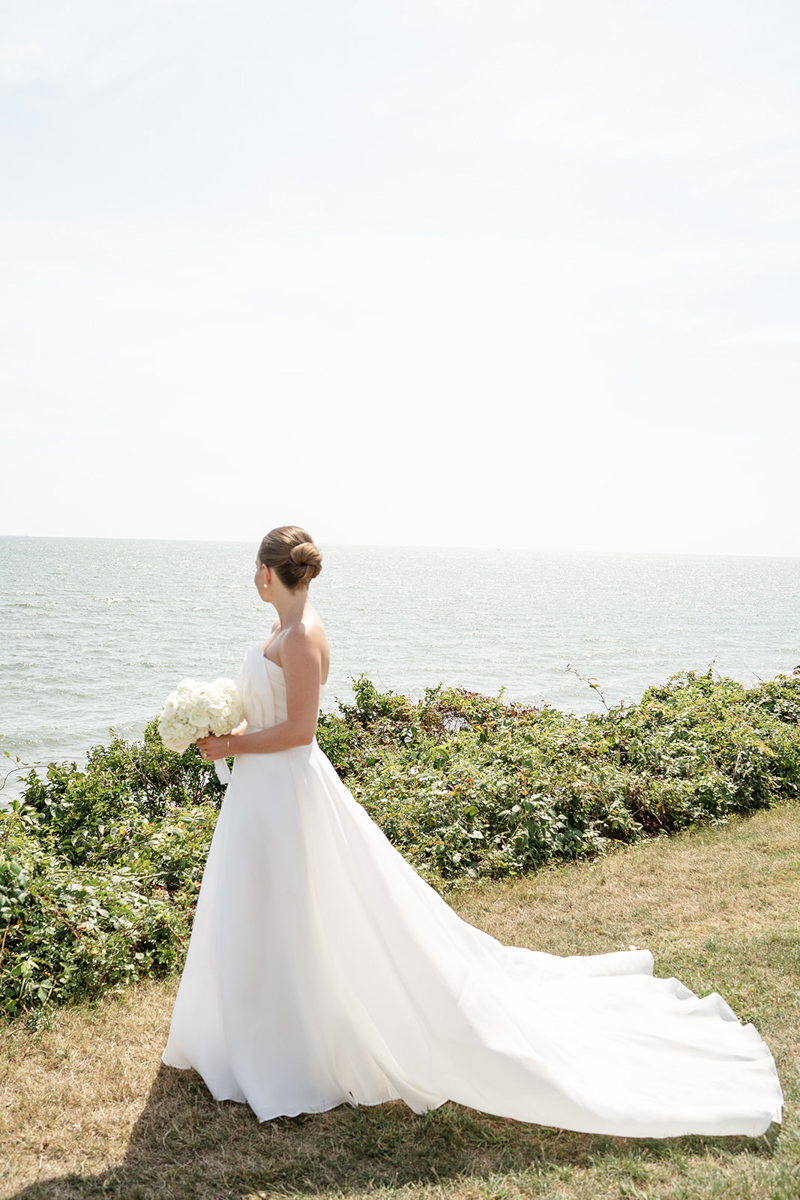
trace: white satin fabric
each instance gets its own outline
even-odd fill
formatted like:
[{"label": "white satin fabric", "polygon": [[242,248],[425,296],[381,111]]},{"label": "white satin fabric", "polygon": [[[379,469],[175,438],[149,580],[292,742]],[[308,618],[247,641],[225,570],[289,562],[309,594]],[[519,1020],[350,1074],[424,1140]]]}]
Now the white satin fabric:
[{"label": "white satin fabric", "polygon": [[[760,1134],[781,1115],[781,1091],[772,1056],[752,1025],[742,1026],[720,995],[700,999],[675,979],[652,978],[653,958],[647,951],[567,958],[507,947],[462,921],[401,857],[350,794],[316,743],[285,752],[238,756],[212,842],[164,1059],[168,1065],[199,1070],[214,1098],[247,1102],[260,1119],[326,1110],[345,1102],[371,1105],[399,1097],[419,1113],[450,1100],[488,1113],[585,1132],[632,1136]],[[247,653],[240,681],[249,728],[267,728],[287,718],[283,673],[255,644]]]}]

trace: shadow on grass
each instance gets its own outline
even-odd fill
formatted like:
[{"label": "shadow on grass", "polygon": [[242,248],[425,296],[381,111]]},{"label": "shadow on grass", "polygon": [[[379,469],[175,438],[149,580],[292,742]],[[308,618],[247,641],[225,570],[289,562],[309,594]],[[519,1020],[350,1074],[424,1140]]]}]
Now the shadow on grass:
[{"label": "shadow on grass", "polygon": [[247,1106],[213,1101],[198,1074],[161,1067],[133,1133],[123,1162],[109,1171],[89,1176],[73,1175],[39,1181],[17,1192],[10,1200],[79,1200],[94,1196],[115,1196],[129,1200],[173,1200],[182,1196],[200,1200],[235,1200],[255,1194],[272,1196],[361,1193],[407,1185],[456,1184],[459,1178],[479,1180],[525,1172],[530,1195],[555,1174],[564,1178],[576,1169],[606,1166],[635,1179],[649,1164],[674,1162],[676,1167],[692,1155],[728,1158],[744,1154],[772,1155],[778,1127],[762,1138],[637,1140],[578,1134],[491,1117],[450,1103],[425,1116],[416,1116],[400,1101],[369,1109],[342,1107],[328,1113],[285,1118],[260,1125]]}]

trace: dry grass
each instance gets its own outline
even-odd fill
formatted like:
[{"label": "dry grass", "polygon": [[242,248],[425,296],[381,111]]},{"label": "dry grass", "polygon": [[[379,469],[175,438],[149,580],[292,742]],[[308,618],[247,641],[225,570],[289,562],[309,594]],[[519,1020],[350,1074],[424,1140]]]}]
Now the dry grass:
[{"label": "dry grass", "polygon": [[543,1195],[575,1200],[682,1198],[686,1200],[796,1200],[800,1195],[800,1139],[794,1117],[800,1052],[800,809],[787,806],[721,829],[706,830],[620,852],[589,866],[566,867],[513,883],[478,887],[453,899],[461,914],[505,941],[562,953],[590,953],[646,944],[655,951],[659,975],[675,973],[698,991],[720,990],[743,1016],[755,1020],[776,1055],[788,1102],[785,1125],[759,1140],[690,1138],[642,1142],[565,1133],[489,1117],[452,1105],[420,1118],[400,1104],[275,1121],[261,1127],[244,1106],[214,1103],[197,1076],[160,1067],[175,984],[148,985],[56,1016],[50,1028],[37,1034],[4,1027],[0,1040],[0,1195],[28,1200],[75,1200],[104,1195],[143,1200],[195,1197],[199,1200],[242,1200],[288,1195],[465,1200],[502,1200]]}]

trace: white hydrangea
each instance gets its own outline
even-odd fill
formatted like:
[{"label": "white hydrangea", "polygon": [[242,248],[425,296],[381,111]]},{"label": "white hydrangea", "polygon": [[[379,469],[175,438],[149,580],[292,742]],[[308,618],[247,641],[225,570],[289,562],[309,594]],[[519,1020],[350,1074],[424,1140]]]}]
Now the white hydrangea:
[{"label": "white hydrangea", "polygon": [[198,739],[211,733],[217,736],[224,736],[241,724],[244,714],[242,702],[235,683],[228,679],[220,679],[210,684],[198,683],[190,679],[181,682],[175,691],[167,697],[158,720],[158,730],[166,748],[182,754]]}]

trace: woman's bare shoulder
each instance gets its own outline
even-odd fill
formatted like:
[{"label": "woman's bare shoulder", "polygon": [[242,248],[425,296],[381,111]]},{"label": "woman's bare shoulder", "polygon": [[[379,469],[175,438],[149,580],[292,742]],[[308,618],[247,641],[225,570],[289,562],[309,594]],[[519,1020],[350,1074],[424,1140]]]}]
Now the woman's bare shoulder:
[{"label": "woman's bare shoulder", "polygon": [[303,620],[292,626],[284,635],[282,640],[284,645],[291,645],[295,648],[319,649],[328,647],[327,638],[321,621],[316,613],[312,610],[304,615]]},{"label": "woman's bare shoulder", "polygon": [[292,668],[300,663],[313,661],[319,666],[321,683],[325,683],[327,679],[330,659],[330,651],[323,625],[317,614],[312,611],[304,614],[303,620],[290,628],[282,638],[281,647],[282,656],[285,664]]}]

